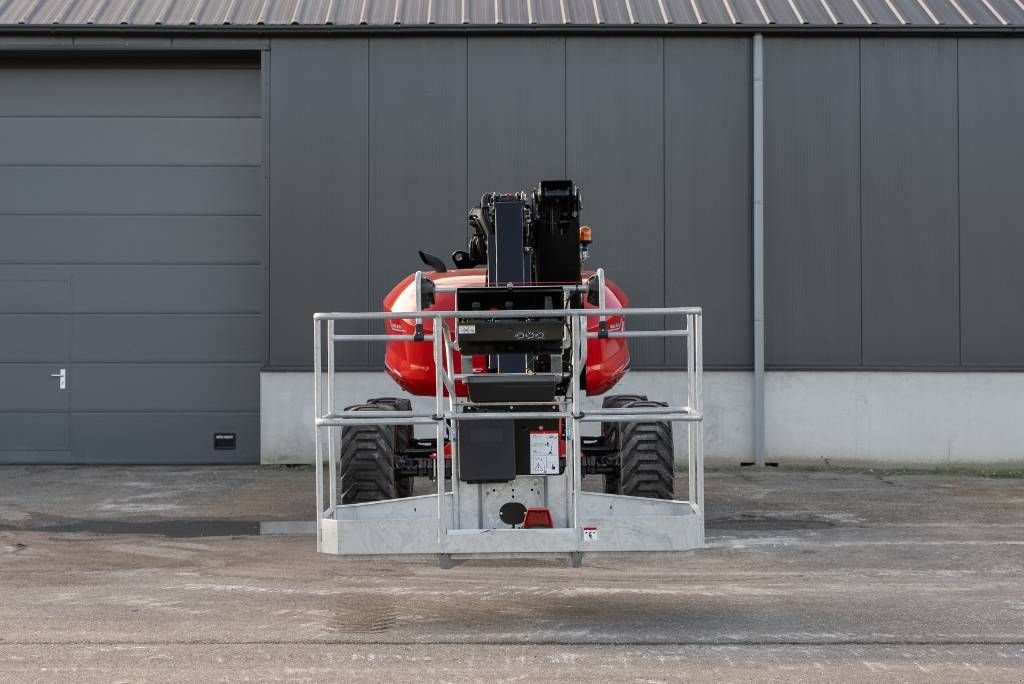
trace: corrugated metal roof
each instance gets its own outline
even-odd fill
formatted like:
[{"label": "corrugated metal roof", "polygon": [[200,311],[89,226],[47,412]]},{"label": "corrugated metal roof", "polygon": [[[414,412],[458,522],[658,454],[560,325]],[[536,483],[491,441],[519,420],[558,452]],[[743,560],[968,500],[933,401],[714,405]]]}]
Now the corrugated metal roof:
[{"label": "corrugated metal roof", "polygon": [[764,27],[968,27],[1007,28],[1024,26],[1024,0],[0,0],[0,26],[141,27],[377,27],[480,26],[503,27],[553,26]]}]

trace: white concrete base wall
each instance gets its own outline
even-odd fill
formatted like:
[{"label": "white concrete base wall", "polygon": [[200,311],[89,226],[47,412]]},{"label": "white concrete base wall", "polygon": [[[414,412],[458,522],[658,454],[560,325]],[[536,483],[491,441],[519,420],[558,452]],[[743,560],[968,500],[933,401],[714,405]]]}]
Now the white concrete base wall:
[{"label": "white concrete base wall", "polygon": [[[788,371],[766,373],[767,460],[783,463],[804,463],[914,465],[968,464],[1024,466],[1024,373],[935,373]],[[311,463],[313,455],[312,408],[312,373],[262,373],[261,378],[261,458],[263,463]],[[705,454],[708,464],[734,464],[751,459],[752,450],[752,374],[748,372],[706,372],[705,377]],[[396,384],[382,372],[352,372],[338,375],[337,405],[341,407],[373,397],[402,395]],[[615,393],[643,393],[654,399],[684,402],[683,374],[671,372],[633,371],[616,388]],[[685,429],[677,429],[676,460],[685,460]],[[415,407],[430,411],[432,398],[414,398]]]},{"label": "white concrete base wall", "polygon": [[766,459],[785,463],[828,460],[831,464],[875,463],[930,466],[959,464],[1024,466],[1024,373],[968,372],[774,372],[766,374]]},{"label": "white concrete base wall", "polygon": [[[261,376],[261,461],[265,464],[290,463],[312,463],[314,450],[312,425],[313,403],[312,373],[264,372]],[[750,425],[752,420],[752,375],[745,372],[705,372],[705,454],[708,462],[735,462],[751,452],[752,444]],[[616,387],[615,394],[642,393],[653,399],[667,400],[676,404],[685,403],[685,376],[679,373],[633,371]],[[399,387],[383,372],[352,372],[338,375],[336,394],[338,407],[361,402],[370,397],[404,395]],[[685,428],[676,429],[676,460],[686,459]],[[433,398],[413,397],[414,409],[432,411]],[[595,424],[587,426],[587,434],[595,434],[599,427]],[[600,396],[586,402],[599,406]],[[416,428],[428,437],[429,428]]]}]

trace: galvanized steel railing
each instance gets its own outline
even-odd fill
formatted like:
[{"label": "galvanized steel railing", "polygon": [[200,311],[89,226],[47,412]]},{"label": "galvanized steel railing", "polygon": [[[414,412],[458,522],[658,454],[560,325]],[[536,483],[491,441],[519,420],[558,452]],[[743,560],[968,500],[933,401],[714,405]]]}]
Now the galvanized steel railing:
[{"label": "galvanized steel railing", "polygon": [[[448,533],[446,510],[444,449],[446,433],[451,436],[452,500],[457,512],[459,499],[457,423],[461,421],[485,419],[560,418],[566,420],[567,436],[566,470],[571,484],[566,504],[572,527],[579,528],[579,493],[582,489],[580,424],[587,422],[613,421],[620,422],[661,421],[685,422],[687,426],[689,503],[694,513],[703,516],[703,493],[702,310],[694,307],[661,307],[657,308],[530,310],[504,311],[438,311],[318,313],[314,315],[314,387],[317,529],[319,538],[322,518],[332,519],[337,504],[337,469],[335,427],[350,425],[434,425],[436,440],[435,474],[437,485],[437,514],[439,539]],[[553,402],[560,411],[461,413],[467,402],[457,397],[456,382],[466,376],[454,372],[455,341],[446,320],[455,319],[485,319],[564,318],[569,329],[571,383],[565,401]],[[416,335],[364,334],[336,334],[336,321],[383,321],[399,319],[432,320],[431,332],[422,334],[422,342],[432,344],[436,379],[433,412],[401,411],[338,411],[336,407],[336,342],[415,341]],[[595,409],[583,410],[580,371],[586,367],[587,340],[605,337],[613,338],[682,337],[686,362],[686,404],[679,406]],[[588,332],[586,318],[609,316],[682,316],[686,323],[682,329]],[[329,483],[329,507],[324,506],[324,463],[326,458]],[[326,323],[327,367],[323,374],[322,342]]]}]

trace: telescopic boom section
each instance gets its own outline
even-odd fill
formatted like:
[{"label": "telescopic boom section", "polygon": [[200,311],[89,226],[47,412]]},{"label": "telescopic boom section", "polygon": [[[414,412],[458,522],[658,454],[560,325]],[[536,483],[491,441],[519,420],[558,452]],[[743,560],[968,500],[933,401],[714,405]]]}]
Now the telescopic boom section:
[{"label": "telescopic boom section", "polygon": [[[420,278],[413,273],[395,287],[383,302],[387,312],[505,310],[554,310],[603,306],[614,310],[628,305],[625,294],[612,282],[584,268],[593,234],[589,226],[580,226],[581,192],[571,180],[542,181],[532,193],[486,193],[468,215],[469,236],[467,249],[451,253],[456,270],[449,270],[438,257],[420,252],[422,260],[434,270]],[[554,375],[559,394],[563,395],[568,384],[569,349],[564,335],[565,319],[539,316],[493,321],[480,320],[456,326],[454,315],[449,325],[458,338],[461,355],[454,360],[457,374],[471,376],[522,373]],[[587,318],[587,330],[603,334],[588,341],[581,383],[592,396],[609,391],[629,369],[629,348],[624,339],[613,335],[624,332],[624,321],[619,315]],[[430,347],[410,338],[418,333],[414,318],[389,321],[387,331],[394,336],[385,353],[385,370],[403,389],[415,395],[431,396],[436,386]],[[457,383],[458,395],[467,396],[466,380]],[[485,382],[499,383],[492,377]]]}]

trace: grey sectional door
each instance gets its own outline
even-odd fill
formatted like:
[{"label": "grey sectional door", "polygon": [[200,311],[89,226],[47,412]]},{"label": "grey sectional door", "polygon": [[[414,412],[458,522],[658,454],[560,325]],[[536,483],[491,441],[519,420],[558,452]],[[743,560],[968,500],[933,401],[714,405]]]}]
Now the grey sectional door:
[{"label": "grey sectional door", "polygon": [[[0,313],[0,425],[4,430],[0,462],[146,463],[252,463],[259,459],[259,372],[265,357],[265,180],[263,175],[260,71],[256,60],[147,61],[137,57],[127,61],[0,61],[0,290],[10,290],[12,282],[62,281],[61,313],[52,310],[59,292],[45,289],[0,296],[20,302],[18,313]],[[47,381],[60,352],[67,361],[68,391],[55,397],[48,386],[32,386],[38,373]],[[214,449],[214,434],[235,435],[235,449]],[[59,332],[66,331],[64,352],[57,349]]]},{"label": "grey sectional door", "polygon": [[[69,282],[59,280],[0,280],[0,460],[7,463],[66,462],[70,461],[67,371],[69,365],[70,305]],[[61,370],[66,382],[60,380]]]}]

